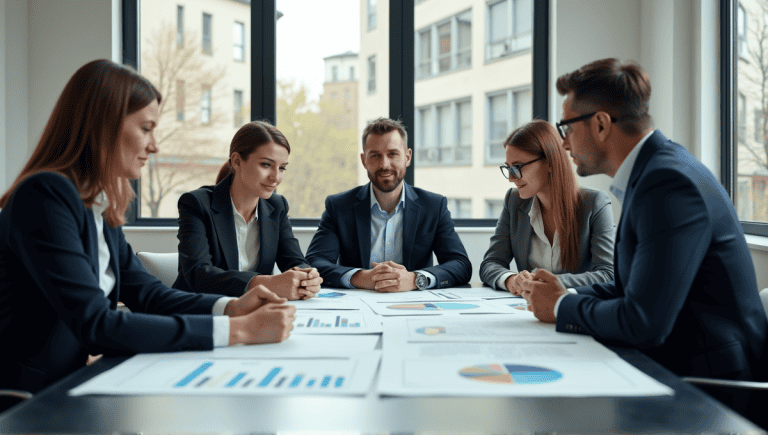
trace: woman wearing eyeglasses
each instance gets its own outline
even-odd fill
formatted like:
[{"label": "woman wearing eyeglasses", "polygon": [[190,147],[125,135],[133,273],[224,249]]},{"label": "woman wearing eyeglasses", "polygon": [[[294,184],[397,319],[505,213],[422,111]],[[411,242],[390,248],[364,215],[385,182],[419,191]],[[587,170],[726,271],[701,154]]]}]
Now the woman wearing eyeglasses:
[{"label": "woman wearing eyeglasses", "polygon": [[[230,147],[230,157],[218,175],[215,186],[205,186],[181,196],[178,203],[179,215],[179,276],[172,287],[188,291],[215,293],[238,297],[260,284],[265,286],[277,294],[290,300],[311,298],[319,291],[322,280],[318,272],[307,263],[293,234],[288,215],[288,204],[285,198],[274,192],[281,182],[288,163],[290,146],[286,138],[276,127],[261,121],[253,121],[240,128],[233,138]],[[283,273],[271,275],[276,264]]]},{"label": "woman wearing eyeglasses", "polygon": [[[554,273],[567,288],[614,280],[613,259],[615,229],[609,197],[604,191],[579,188],[557,130],[550,123],[536,119],[512,132],[504,143],[506,151],[506,164],[500,167],[503,176],[516,185],[507,192],[502,213],[480,268],[480,277],[486,285],[518,295],[523,291],[519,284],[524,280],[532,278],[532,269],[542,268]],[[509,266],[514,258],[519,273],[510,272]]]}]

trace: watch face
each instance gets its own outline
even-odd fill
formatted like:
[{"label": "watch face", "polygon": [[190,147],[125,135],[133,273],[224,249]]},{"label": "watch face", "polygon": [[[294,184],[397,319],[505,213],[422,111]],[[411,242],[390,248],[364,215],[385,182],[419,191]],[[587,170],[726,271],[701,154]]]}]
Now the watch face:
[{"label": "watch face", "polygon": [[428,284],[428,278],[424,275],[420,273],[416,273],[416,284],[419,289],[423,289],[427,288]]}]

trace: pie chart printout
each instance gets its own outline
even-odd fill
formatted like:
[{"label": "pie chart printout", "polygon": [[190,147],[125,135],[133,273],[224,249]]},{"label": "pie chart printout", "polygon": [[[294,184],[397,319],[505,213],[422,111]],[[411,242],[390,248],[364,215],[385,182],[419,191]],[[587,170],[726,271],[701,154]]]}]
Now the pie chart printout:
[{"label": "pie chart printout", "polygon": [[416,329],[416,332],[420,334],[427,335],[432,335],[445,334],[446,330],[444,326],[434,326],[430,327],[421,327]]},{"label": "pie chart printout", "polygon": [[322,298],[339,298],[347,295],[345,293],[337,292],[322,292],[324,293],[319,293],[318,292],[317,297]]},{"label": "pie chart printout", "polygon": [[420,303],[402,304],[390,305],[386,308],[397,310],[426,311],[458,310],[465,309],[472,309],[480,307],[476,304],[452,302],[437,302],[435,303]]},{"label": "pie chart printout", "polygon": [[542,384],[557,381],[563,377],[562,373],[554,370],[536,366],[519,365],[511,364],[489,364],[487,365],[478,365],[462,368],[459,372],[460,376],[476,381],[497,384]]}]

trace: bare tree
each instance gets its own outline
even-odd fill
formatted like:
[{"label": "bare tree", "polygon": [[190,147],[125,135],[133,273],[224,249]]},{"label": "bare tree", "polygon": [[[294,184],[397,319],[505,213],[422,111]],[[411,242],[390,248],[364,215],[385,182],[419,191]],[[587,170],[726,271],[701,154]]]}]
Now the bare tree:
[{"label": "bare tree", "polygon": [[141,200],[148,206],[152,217],[158,217],[161,203],[168,194],[196,179],[205,178],[213,182],[212,176],[218,169],[218,162],[223,162],[226,152],[219,152],[223,140],[221,128],[227,124],[227,116],[214,110],[215,102],[225,94],[220,87],[226,72],[225,67],[217,64],[212,57],[203,53],[200,41],[193,32],[185,32],[182,39],[177,41],[175,26],[164,23],[145,39],[145,48],[142,52],[142,74],[155,85],[163,97],[159,110],[159,123],[154,133],[161,153],[153,155],[148,163],[148,174],[142,178]]}]

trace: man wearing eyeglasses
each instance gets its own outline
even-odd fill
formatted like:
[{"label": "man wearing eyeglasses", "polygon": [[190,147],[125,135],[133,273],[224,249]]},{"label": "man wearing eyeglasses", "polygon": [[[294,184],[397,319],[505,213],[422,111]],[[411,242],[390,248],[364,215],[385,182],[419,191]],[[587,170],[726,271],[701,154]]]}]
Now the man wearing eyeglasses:
[{"label": "man wearing eyeglasses", "polygon": [[557,331],[592,335],[598,339],[635,346],[678,375],[750,380],[763,374],[760,364],[766,339],[766,315],[759,299],[753,262],[731,200],[714,175],[686,150],[651,127],[648,105],[651,90],[648,76],[638,64],[622,64],[615,59],[603,59],[558,78],[557,89],[566,98],[563,104],[563,120],[556,124],[580,175],[606,174],[613,178],[610,190],[623,206],[615,242],[615,281],[566,290],[553,275],[541,270],[521,286],[535,316],[545,322],[555,323]]},{"label": "man wearing eyeglasses", "polygon": [[[363,148],[361,159],[371,183],[328,197],[325,202],[326,208],[306,255],[307,261],[320,272],[326,286],[333,287],[370,289],[382,292],[399,292],[420,289],[453,287],[468,283],[472,273],[472,268],[465,249],[455,230],[444,196],[410,186],[403,181],[406,168],[410,165],[412,150],[407,147],[407,133],[401,122],[380,117],[367,126],[362,136]],[[433,251],[440,264],[433,265]]]}]

